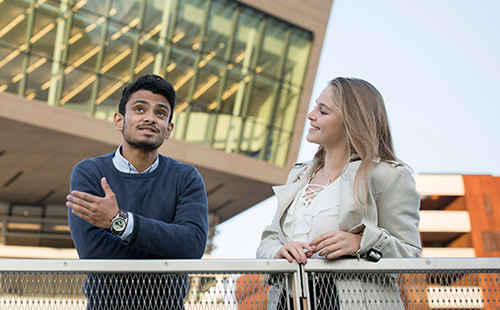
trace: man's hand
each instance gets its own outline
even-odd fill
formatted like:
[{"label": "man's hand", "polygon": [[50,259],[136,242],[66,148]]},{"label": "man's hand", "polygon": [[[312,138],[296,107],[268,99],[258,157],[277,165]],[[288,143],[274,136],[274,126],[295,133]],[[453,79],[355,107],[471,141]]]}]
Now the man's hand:
[{"label": "man's hand", "polygon": [[66,197],[67,199],[66,206],[72,209],[72,213],[98,227],[106,229],[110,229],[110,223],[114,216],[115,217],[119,210],[115,195],[104,177],[101,180],[102,187],[105,193],[105,197],[99,197],[87,193],[74,190]]},{"label": "man's hand", "polygon": [[354,254],[360,247],[362,235],[358,234],[354,234],[347,232],[339,230],[333,230],[319,236],[310,243],[309,245],[313,247],[316,254],[318,251],[320,256],[326,256],[327,259],[335,259],[340,257],[346,255]]}]

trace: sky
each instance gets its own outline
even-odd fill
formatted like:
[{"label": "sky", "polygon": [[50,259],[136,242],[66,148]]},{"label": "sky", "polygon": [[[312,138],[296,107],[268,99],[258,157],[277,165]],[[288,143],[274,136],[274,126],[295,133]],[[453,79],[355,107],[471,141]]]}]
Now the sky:
[{"label": "sky", "polygon": [[[500,176],[500,101],[500,0],[416,0],[412,1],[390,0],[334,0],[312,94],[310,109],[314,106],[316,98],[332,78],[339,76],[365,79],[374,85],[381,93],[385,101],[397,156],[412,167],[415,174],[437,173],[454,174],[488,174]],[[211,254],[216,257],[233,258],[254,258],[263,229],[269,225],[276,210],[276,198],[272,197],[221,224],[214,241],[216,248]],[[305,141],[304,134],[297,161],[310,160],[318,146]],[[310,125],[306,122],[305,132]]]}]

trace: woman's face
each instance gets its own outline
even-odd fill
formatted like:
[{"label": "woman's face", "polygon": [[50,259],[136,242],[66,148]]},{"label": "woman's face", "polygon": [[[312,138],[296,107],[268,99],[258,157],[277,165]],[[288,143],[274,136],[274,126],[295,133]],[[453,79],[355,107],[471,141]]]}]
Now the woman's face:
[{"label": "woman's face", "polygon": [[306,136],[306,140],[312,143],[320,144],[326,148],[335,147],[344,144],[346,135],[344,126],[339,116],[334,107],[333,96],[334,95],[332,86],[327,86],[321,93],[316,102],[315,108],[308,114],[308,118],[310,121],[310,127]]}]

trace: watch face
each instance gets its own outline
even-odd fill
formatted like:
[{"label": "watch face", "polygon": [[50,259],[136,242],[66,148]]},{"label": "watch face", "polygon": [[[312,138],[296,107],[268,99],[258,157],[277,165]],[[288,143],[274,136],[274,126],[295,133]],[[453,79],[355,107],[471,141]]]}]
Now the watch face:
[{"label": "watch face", "polygon": [[116,231],[121,231],[125,229],[126,225],[126,221],[122,218],[118,218],[114,220],[112,224],[112,228]]}]

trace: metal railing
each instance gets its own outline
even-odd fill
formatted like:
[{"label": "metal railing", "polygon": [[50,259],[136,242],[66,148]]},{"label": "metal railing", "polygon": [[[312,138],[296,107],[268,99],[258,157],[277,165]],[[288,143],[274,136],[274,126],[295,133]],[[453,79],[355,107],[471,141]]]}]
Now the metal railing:
[{"label": "metal railing", "polygon": [[281,260],[0,260],[0,309],[194,309],[406,309],[500,309],[500,258],[476,258],[472,259],[383,259],[376,263],[363,260],[345,259],[332,261],[310,260],[305,266]]},{"label": "metal railing", "polygon": [[[343,260],[332,261],[320,260],[312,260],[301,268],[303,291],[310,292],[307,302],[310,309],[490,309],[500,309],[500,258],[463,258],[461,259],[383,259],[376,263],[367,261]],[[325,300],[337,306],[321,307]]]}]

